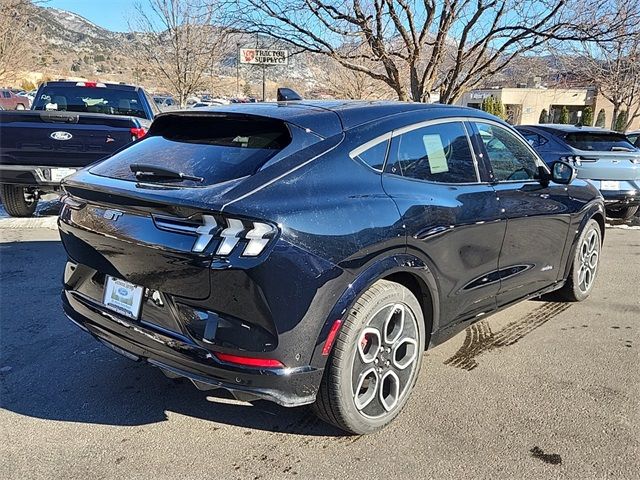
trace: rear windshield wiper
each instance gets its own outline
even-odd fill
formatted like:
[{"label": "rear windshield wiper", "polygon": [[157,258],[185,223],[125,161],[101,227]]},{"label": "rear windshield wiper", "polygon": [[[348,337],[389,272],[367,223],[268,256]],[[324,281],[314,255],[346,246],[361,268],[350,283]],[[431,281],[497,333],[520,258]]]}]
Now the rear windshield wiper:
[{"label": "rear windshield wiper", "polygon": [[182,180],[188,180],[196,182],[203,182],[205,178],[185,174],[181,172],[167,168],[154,165],[134,163],[130,165],[130,169],[137,178],[146,177],[156,177],[157,180],[165,179]]}]

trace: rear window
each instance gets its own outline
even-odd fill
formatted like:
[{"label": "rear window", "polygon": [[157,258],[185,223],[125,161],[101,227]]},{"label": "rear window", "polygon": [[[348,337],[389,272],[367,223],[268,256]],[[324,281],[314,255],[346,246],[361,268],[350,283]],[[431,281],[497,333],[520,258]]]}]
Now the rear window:
[{"label": "rear window", "polygon": [[143,118],[148,118],[146,114],[136,91],[102,87],[62,86],[45,86],[34,101],[33,109],[37,110],[77,112],[82,113],[97,113],[113,115],[125,115]]},{"label": "rear window", "polygon": [[131,164],[141,164],[167,168],[191,176],[204,178],[203,182],[188,180],[177,181],[144,179],[145,183],[168,184],[178,186],[205,186],[223,182],[253,174],[263,165],[291,142],[290,132],[283,121],[244,116],[237,118],[224,116],[218,117],[172,115],[157,118],[152,126],[148,136],[93,167],[90,172],[98,175],[132,181],[138,181],[130,168]]},{"label": "rear window", "polygon": [[596,133],[590,132],[577,132],[567,134],[564,139],[571,146],[578,149],[590,151],[635,151],[635,148],[624,135],[611,132]]}]

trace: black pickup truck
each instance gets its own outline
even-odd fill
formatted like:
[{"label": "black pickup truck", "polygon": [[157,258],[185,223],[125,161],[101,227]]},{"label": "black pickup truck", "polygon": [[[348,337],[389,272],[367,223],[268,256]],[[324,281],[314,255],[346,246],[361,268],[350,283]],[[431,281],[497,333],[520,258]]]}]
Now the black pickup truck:
[{"label": "black pickup truck", "polygon": [[111,154],[117,150],[144,136],[155,114],[159,113],[158,107],[142,88],[130,85],[81,82],[58,81],[45,83],[38,89],[31,111],[0,111],[0,194],[4,208],[10,216],[31,216],[41,195],[60,191],[60,181],[75,171]]}]

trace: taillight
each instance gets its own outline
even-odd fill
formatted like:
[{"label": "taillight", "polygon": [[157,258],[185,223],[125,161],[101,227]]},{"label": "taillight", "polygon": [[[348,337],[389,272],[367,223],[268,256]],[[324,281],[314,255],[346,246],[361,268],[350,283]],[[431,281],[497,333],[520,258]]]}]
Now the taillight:
[{"label": "taillight", "polygon": [[192,252],[201,253],[205,251],[212,242],[217,242],[215,253],[220,256],[229,256],[236,248],[242,257],[257,257],[264,251],[272,239],[276,237],[277,231],[276,227],[266,223],[227,217],[208,215],[202,215],[200,220],[187,219],[161,216],[154,216],[154,222],[159,229],[194,235],[197,237],[192,247]]},{"label": "taillight", "polygon": [[255,357],[241,356],[216,352],[214,352],[214,356],[222,362],[244,366],[258,368],[284,368],[284,366],[279,360]]},{"label": "taillight", "polygon": [[560,161],[571,163],[574,163],[579,166],[582,162],[582,158],[578,155],[567,155],[569,156],[564,156],[560,157]]},{"label": "taillight", "polygon": [[136,141],[135,140],[143,138],[146,134],[147,133],[147,129],[140,127],[138,128],[134,127],[130,129],[130,132],[132,136],[132,140]]}]

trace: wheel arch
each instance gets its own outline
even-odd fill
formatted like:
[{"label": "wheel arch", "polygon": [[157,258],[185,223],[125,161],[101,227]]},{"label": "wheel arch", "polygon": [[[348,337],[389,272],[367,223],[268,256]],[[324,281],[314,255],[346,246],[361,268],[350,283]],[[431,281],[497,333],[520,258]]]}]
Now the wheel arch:
[{"label": "wheel arch", "polygon": [[590,220],[595,220],[599,227],[601,235],[601,241],[603,244],[606,230],[605,225],[605,210],[602,202],[592,202],[585,210],[576,229],[576,232],[571,243],[571,247],[564,266],[565,269],[563,278],[568,280],[575,252],[578,240],[584,229]]},{"label": "wheel arch", "polygon": [[367,289],[378,280],[386,280],[398,283],[409,289],[417,298],[422,310],[427,337],[425,344],[428,345],[431,335],[439,326],[440,315],[438,290],[435,278],[430,268],[421,260],[413,255],[405,254],[398,254],[378,260],[359,274],[355,278],[347,287],[335,304],[320,330],[310,362],[313,367],[323,368],[329,355],[322,354],[325,343],[332,327],[337,320],[342,320],[348,310]]}]

